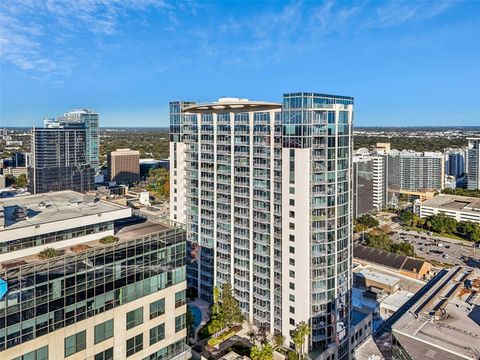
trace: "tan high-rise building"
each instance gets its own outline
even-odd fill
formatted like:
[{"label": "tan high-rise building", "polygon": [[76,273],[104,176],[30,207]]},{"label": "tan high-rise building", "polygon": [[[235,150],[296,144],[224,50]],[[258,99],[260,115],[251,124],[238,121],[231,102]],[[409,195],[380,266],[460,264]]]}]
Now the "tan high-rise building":
[{"label": "tan high-rise building", "polygon": [[115,151],[113,151],[109,154],[107,159],[109,172],[109,180],[114,181],[118,183],[129,183],[137,181],[140,179],[140,169],[139,164],[140,152],[136,150],[124,149],[118,149]]}]

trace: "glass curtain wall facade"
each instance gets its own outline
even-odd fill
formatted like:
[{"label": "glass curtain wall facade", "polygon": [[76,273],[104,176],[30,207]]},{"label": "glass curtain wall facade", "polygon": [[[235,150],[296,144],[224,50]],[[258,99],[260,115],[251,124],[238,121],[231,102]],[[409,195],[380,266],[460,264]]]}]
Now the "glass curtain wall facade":
[{"label": "glass curtain wall facade", "polygon": [[76,254],[70,254],[28,264],[21,264],[0,270],[0,277],[8,282],[9,287],[7,295],[0,299],[0,358],[3,350],[14,347],[96,315],[185,281],[185,229],[176,227],[135,239],[110,245],[101,246]]},{"label": "glass curtain wall facade", "polygon": [[[295,213],[308,211],[309,218],[307,231],[295,222],[289,224],[289,232],[294,238],[283,236],[283,243],[293,240],[295,251],[303,253],[290,268],[297,273],[308,274],[308,281],[294,282],[293,278],[289,282],[289,295],[294,294],[296,303],[299,294],[309,294],[309,302],[308,309],[297,309],[292,301],[292,305],[295,314],[286,314],[287,306],[283,307],[283,322],[289,316],[295,320],[307,320],[313,330],[308,348],[323,350],[333,343],[337,349],[336,358],[347,359],[349,355],[348,346],[350,319],[352,276],[352,144],[353,98],[349,97],[310,93],[294,93],[284,95],[282,120],[283,124],[283,146],[296,156],[294,178],[291,173],[288,185],[289,193],[302,192],[307,203],[292,206]],[[308,256],[309,261],[308,268],[297,260],[303,261],[303,255]],[[294,329],[283,324],[284,334]],[[296,318],[298,311],[303,312],[303,318]],[[308,186],[309,193],[304,191],[305,185]],[[285,199],[288,196],[285,191],[282,195]],[[309,162],[307,166],[301,166],[305,162]],[[286,264],[286,255],[282,261]],[[309,169],[308,175],[304,169]],[[284,243],[284,253],[287,248]],[[282,213],[287,216],[285,209]]]}]

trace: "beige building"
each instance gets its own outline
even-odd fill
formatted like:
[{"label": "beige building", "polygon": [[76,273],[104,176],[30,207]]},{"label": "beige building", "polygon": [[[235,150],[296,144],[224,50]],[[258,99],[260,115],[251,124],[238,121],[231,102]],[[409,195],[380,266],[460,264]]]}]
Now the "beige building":
[{"label": "beige building", "polygon": [[[79,360],[136,359],[163,360],[172,358],[182,360],[190,358],[190,350],[186,344],[186,317],[185,232],[184,228],[170,222],[155,222],[133,217],[129,208],[70,191],[60,192],[4,199],[0,207],[0,359],[30,359],[41,360],[64,359]],[[40,258],[39,253],[49,247],[50,256]],[[104,237],[113,235],[116,239],[108,241]]]},{"label": "beige building", "polygon": [[124,149],[117,149],[116,151],[112,151],[107,157],[108,166],[109,174],[109,180],[114,181],[118,183],[130,183],[138,181],[140,178],[140,165],[139,167],[140,152],[136,150]]},{"label": "beige building", "polygon": [[452,195],[440,194],[440,195],[420,203],[415,203],[415,211],[422,217],[426,217],[434,215],[442,214],[455,219],[458,221],[469,221],[480,224],[480,199],[478,198]]}]

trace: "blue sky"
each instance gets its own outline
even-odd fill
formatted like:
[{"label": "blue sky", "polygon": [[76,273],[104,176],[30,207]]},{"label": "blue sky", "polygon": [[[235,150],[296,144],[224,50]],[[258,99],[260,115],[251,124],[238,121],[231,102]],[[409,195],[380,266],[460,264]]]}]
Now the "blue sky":
[{"label": "blue sky", "polygon": [[86,107],[95,109],[100,113],[102,126],[168,126],[168,100],[211,101],[223,96],[236,96],[259,100],[280,101],[283,92],[312,91],[355,96],[356,105],[355,121],[357,126],[480,125],[480,1],[435,1],[421,2],[397,1],[247,2],[169,2],[150,0],[77,0],[73,1],[5,0],[0,3],[0,126],[40,126],[43,116],[55,116],[73,108]]}]

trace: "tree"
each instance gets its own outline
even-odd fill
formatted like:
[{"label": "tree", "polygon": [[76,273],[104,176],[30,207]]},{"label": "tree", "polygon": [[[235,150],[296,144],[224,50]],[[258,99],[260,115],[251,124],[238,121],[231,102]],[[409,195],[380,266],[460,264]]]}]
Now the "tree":
[{"label": "tree", "polygon": [[408,210],[406,210],[402,212],[399,217],[400,221],[407,226],[412,226],[413,224],[414,215],[412,211]]},{"label": "tree", "polygon": [[256,345],[255,345],[251,348],[250,353],[250,358],[253,360],[260,360],[262,353],[261,347]]},{"label": "tree", "polygon": [[47,259],[55,257],[60,255],[60,253],[57,249],[51,248],[46,248],[39,253],[39,257],[42,259]]},{"label": "tree", "polygon": [[27,178],[25,174],[21,174],[15,179],[15,183],[16,187],[22,188],[26,188],[28,186],[28,182]]},{"label": "tree", "polygon": [[188,339],[191,337],[195,330],[194,328],[195,322],[195,318],[189,306],[187,306],[186,319],[187,338]]},{"label": "tree", "polygon": [[357,218],[356,221],[357,224],[363,225],[367,228],[370,228],[379,226],[379,221],[369,214],[364,214]]},{"label": "tree", "polygon": [[102,244],[108,244],[113,243],[117,241],[118,241],[118,237],[112,236],[114,235],[109,235],[104,237],[103,237],[98,241]]},{"label": "tree", "polygon": [[277,334],[274,338],[274,343],[276,348],[283,348],[285,343],[285,336],[284,336],[281,334]]},{"label": "tree", "polygon": [[253,346],[250,351],[250,358],[253,360],[272,360],[273,358],[273,347],[268,343],[265,344],[260,346],[256,345]]},{"label": "tree", "polygon": [[213,292],[213,303],[211,309],[211,318],[210,323],[208,326],[208,330],[210,334],[214,334],[222,330],[225,326],[225,322],[223,316],[223,315],[220,310],[219,302],[220,294],[218,287],[214,287]]},{"label": "tree", "polygon": [[311,333],[311,330],[307,323],[303,321],[299,323],[298,323],[295,329],[292,333],[292,339],[300,359],[301,357],[302,359],[304,352],[304,346],[307,335],[308,337]]},{"label": "tree", "polygon": [[407,256],[415,256],[414,246],[411,244],[406,242],[402,242],[400,243],[396,243],[392,245],[392,251],[395,253],[401,254]]},{"label": "tree", "polygon": [[161,168],[156,169],[150,169],[147,179],[147,189],[153,193],[158,197],[165,199],[169,197],[170,192],[169,183],[169,174],[168,170]]},{"label": "tree", "polygon": [[240,308],[238,302],[234,297],[232,293],[231,284],[227,283],[222,286],[220,305],[220,311],[222,314],[223,320],[226,327],[230,327],[243,322],[244,318]]}]

